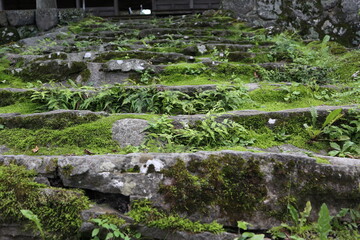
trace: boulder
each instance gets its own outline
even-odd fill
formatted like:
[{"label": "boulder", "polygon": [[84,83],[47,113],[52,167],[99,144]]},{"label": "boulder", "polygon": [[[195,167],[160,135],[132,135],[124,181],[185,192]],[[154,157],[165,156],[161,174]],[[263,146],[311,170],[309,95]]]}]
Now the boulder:
[{"label": "boulder", "polygon": [[9,27],[0,28],[0,44],[4,44],[6,43],[18,41],[20,38],[19,34],[16,28],[7,26]]},{"label": "boulder", "polygon": [[35,10],[12,10],[10,11],[6,11],[8,21],[10,25],[10,26],[17,27],[28,25],[35,25]]},{"label": "boulder", "polygon": [[55,8],[47,8],[43,9],[37,9],[36,12],[36,24],[40,31],[45,31],[49,30],[54,27],[59,23],[58,14],[58,10]]},{"label": "boulder", "polygon": [[116,121],[113,126],[112,129],[113,135],[113,139],[118,142],[121,147],[132,146],[139,146],[144,142],[145,138],[145,130],[149,123],[145,120],[137,119],[121,119],[123,120]]}]

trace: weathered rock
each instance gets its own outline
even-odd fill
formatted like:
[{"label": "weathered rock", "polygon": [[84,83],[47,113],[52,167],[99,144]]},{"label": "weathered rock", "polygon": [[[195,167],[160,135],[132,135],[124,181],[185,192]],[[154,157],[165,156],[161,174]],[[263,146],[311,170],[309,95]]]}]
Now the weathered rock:
[{"label": "weathered rock", "polygon": [[31,62],[20,71],[14,73],[24,78],[25,80],[30,81],[40,80],[43,82],[48,82],[53,81],[58,82],[65,81],[69,79],[75,79],[85,71],[86,71],[87,67],[86,63],[82,62],[72,62],[64,60],[55,59],[53,60],[39,61]]},{"label": "weathered rock", "polygon": [[113,126],[112,129],[113,135],[113,139],[119,143],[121,147],[132,146],[139,146],[144,143],[145,137],[145,130],[147,126],[148,128],[148,123],[146,120],[136,119],[121,119],[123,120],[116,121]]},{"label": "weathered rock", "polygon": [[35,25],[35,10],[12,10],[10,11],[6,11],[8,21],[10,25],[14,27],[18,27],[28,25]]},{"label": "weathered rock", "polygon": [[127,60],[112,60],[105,63],[102,69],[104,71],[110,71],[108,72],[115,71],[129,72],[132,71],[143,71],[146,69],[150,68],[151,65],[146,61],[137,59],[131,59]]},{"label": "weathered rock", "polygon": [[[302,118],[303,119],[311,119],[311,115],[310,108],[300,108],[298,109],[291,109],[279,111],[269,112],[254,110],[250,110],[234,111],[228,112],[216,117],[217,121],[222,121],[225,119],[231,119],[235,121],[239,121],[241,119],[252,119],[254,122],[254,117],[258,117],[257,124],[261,123],[272,127],[281,126],[282,124],[286,124],[289,120],[294,119]],[[344,112],[357,108],[358,105],[354,105],[352,106],[319,106],[314,108],[317,110],[318,116],[318,121],[324,121],[329,112],[338,109],[343,109]],[[188,123],[192,123],[203,120],[206,116],[205,114],[200,114],[196,115],[184,115],[172,116],[171,118],[175,120],[175,124],[182,122]],[[269,120],[272,119],[272,121]]]},{"label": "weathered rock", "polygon": [[113,52],[104,52],[98,55],[98,57],[93,61],[96,62],[101,62],[108,61],[114,59],[123,59],[127,58],[140,59],[147,60],[154,64],[168,63],[171,62],[173,63],[183,61],[187,62],[191,62],[195,61],[194,57],[185,56],[184,54],[177,53],[173,53],[151,52],[145,51],[131,50],[133,51]]},{"label": "weathered rock", "polygon": [[94,112],[82,110],[83,111],[75,110],[57,110],[54,111],[42,113],[28,114],[24,115],[16,114],[0,114],[0,124],[4,125],[6,129],[7,128],[18,128],[37,129],[41,128],[46,127],[54,129],[61,129],[73,125],[80,124],[97,120],[102,116],[106,116],[107,114],[103,112]]},{"label": "weathered rock", "polygon": [[[175,153],[166,154],[146,153],[137,153],[125,155],[36,157],[32,156],[0,156],[0,163],[8,164],[12,162],[26,166],[37,171],[41,174],[46,176],[58,174],[65,186],[86,189],[107,193],[123,194],[130,197],[130,201],[141,198],[147,198],[163,209],[172,209],[182,213],[194,220],[209,221],[216,220],[226,225],[235,226],[236,221],[240,219],[252,223],[255,229],[266,229],[280,223],[283,215],[286,211],[286,206],[288,197],[295,199],[298,206],[302,208],[307,200],[312,202],[315,213],[322,203],[326,203],[332,213],[344,207],[348,208],[355,207],[359,201],[358,185],[360,181],[360,161],[337,158],[329,160],[331,164],[318,164],[314,158],[287,154],[223,151],[219,152]],[[172,186],[178,190],[173,193],[181,193],[185,199],[172,198],[170,192],[166,192],[166,186]],[[221,183],[216,184],[217,171],[227,180],[229,185],[222,190]],[[202,184],[210,180],[215,182],[209,182],[212,192],[206,192]],[[182,184],[180,176],[188,176],[193,175],[192,180]],[[216,168],[215,175],[208,175],[206,171],[211,171],[212,166]],[[225,196],[228,191],[233,191],[230,200]],[[195,176],[201,176],[201,182],[197,181]],[[196,187],[195,193],[191,190]],[[133,171],[137,168],[139,172]]]},{"label": "weathered rock", "polygon": [[85,14],[85,11],[82,9],[77,9],[71,8],[73,9],[59,9],[58,15],[60,24],[68,24],[72,22],[76,22],[79,21],[84,18]]},{"label": "weathered rock", "polygon": [[304,35],[313,39],[318,37],[322,38],[326,33],[334,39],[348,45],[358,45],[360,42],[360,35],[356,35],[360,28],[360,17],[358,13],[360,8],[360,2],[356,0],[318,0],[312,1],[290,0],[254,0],[250,1],[242,0],[222,0],[222,8],[234,11],[239,18],[248,22],[252,25],[266,27],[275,26],[287,29],[298,29]]},{"label": "weathered rock", "polygon": [[0,240],[40,240],[40,237],[34,236],[34,234],[30,231],[25,231],[24,229],[24,225],[15,223],[11,224],[12,223],[8,224],[0,224]]},{"label": "weathered rock", "polygon": [[3,145],[0,145],[0,154],[4,154],[6,152],[10,150],[10,149]]},{"label": "weathered rock", "polygon": [[8,23],[6,13],[5,11],[0,11],[0,27],[4,27],[8,26]]},{"label": "weathered rock", "polygon": [[6,43],[18,41],[20,38],[19,34],[16,28],[12,27],[3,27],[5,28],[0,28],[0,44],[4,44]]},{"label": "weathered rock", "polygon": [[58,16],[58,10],[55,8],[47,8],[43,9],[37,9],[36,12],[36,24],[40,31],[45,31],[49,30],[57,25],[59,21]]}]

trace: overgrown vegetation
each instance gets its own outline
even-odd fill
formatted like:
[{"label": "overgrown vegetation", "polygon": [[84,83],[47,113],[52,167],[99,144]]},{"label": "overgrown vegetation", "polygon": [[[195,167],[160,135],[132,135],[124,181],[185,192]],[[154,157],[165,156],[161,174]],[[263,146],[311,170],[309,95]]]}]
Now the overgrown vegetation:
[{"label": "overgrown vegetation", "polygon": [[75,91],[63,88],[57,88],[38,90],[34,91],[32,95],[31,100],[35,103],[41,104],[44,108],[43,110],[70,109],[74,109],[79,110],[83,109],[95,111],[107,111],[113,113],[125,112],[126,113],[143,113],[141,112],[164,114],[185,114],[206,113],[210,111],[220,111],[233,110],[238,108],[243,104],[251,101],[246,93],[245,89],[232,87],[218,87],[217,90],[210,90],[188,94],[177,91],[163,91],[157,87],[139,88],[129,88],[119,85],[94,93],[90,91],[83,90]]},{"label": "overgrown vegetation", "polygon": [[44,233],[47,239],[75,239],[77,231],[82,223],[80,216],[80,211],[88,208],[89,202],[82,192],[77,190],[68,190],[56,188],[49,188],[42,184],[37,183],[33,180],[36,175],[34,171],[29,171],[24,167],[11,164],[7,166],[0,164],[0,198],[2,199],[0,203],[0,220],[5,223],[14,222],[24,222],[26,218],[22,215],[21,210],[25,209],[30,211],[37,215],[43,226]]}]

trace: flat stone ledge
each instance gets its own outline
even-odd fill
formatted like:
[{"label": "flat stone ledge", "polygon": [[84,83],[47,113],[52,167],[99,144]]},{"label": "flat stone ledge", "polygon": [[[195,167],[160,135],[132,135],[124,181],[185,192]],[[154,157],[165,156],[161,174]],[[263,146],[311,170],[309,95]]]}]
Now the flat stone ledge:
[{"label": "flat stone ledge", "polygon": [[[276,125],[276,120],[281,119],[288,119],[297,116],[300,114],[310,114],[310,108],[298,108],[296,109],[292,109],[277,111],[270,112],[257,110],[243,110],[227,112],[222,114],[215,115],[217,120],[218,121],[222,121],[225,119],[234,119],[252,117],[257,116],[261,117],[262,116],[271,119],[275,120]],[[352,109],[359,109],[360,105],[350,105],[348,106],[320,106],[314,107],[317,111],[319,117],[323,117],[327,116],[329,112],[338,109],[342,109],[345,113]],[[170,117],[178,124],[182,122],[187,123],[193,123],[202,120],[206,118],[206,114],[200,114],[196,115],[179,115]]]},{"label": "flat stone ledge", "polygon": [[4,125],[6,129],[7,128],[23,128],[36,129],[46,127],[55,128],[60,129],[70,125],[83,123],[92,121],[96,120],[102,116],[108,116],[109,114],[102,112],[95,112],[84,110],[56,110],[54,111],[46,112],[42,113],[26,114],[12,113],[4,114],[0,114],[0,124]]}]

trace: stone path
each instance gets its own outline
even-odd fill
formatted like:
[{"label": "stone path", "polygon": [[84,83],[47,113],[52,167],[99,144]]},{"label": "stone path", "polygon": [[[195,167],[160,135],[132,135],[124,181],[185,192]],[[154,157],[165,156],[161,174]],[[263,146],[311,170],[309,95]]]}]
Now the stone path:
[{"label": "stone path", "polygon": [[[97,149],[84,148],[84,155],[70,153],[42,155],[42,149],[52,152],[54,138],[46,144],[30,145],[22,148],[18,145],[0,141],[0,164],[16,163],[39,172],[38,181],[53,185],[82,189],[97,202],[101,200],[109,205],[105,209],[97,205],[82,217],[88,220],[91,214],[115,213],[121,216],[136,199],[149,199],[160,209],[177,211],[193,220],[208,222],[215,220],[234,229],[237,220],[248,221],[257,230],[266,230],[281,223],[281,217],[286,206],[286,199],[293,198],[300,207],[310,200],[316,210],[325,201],[332,212],[351,207],[360,200],[360,195],[356,192],[360,183],[360,166],[359,155],[346,153],[347,158],[328,156],[330,145],[307,137],[304,125],[315,121],[319,130],[331,111],[339,110],[343,117],[336,124],[349,124],[346,119],[356,119],[352,113],[359,105],[359,92],[355,83],[359,78],[337,82],[322,82],[319,75],[310,75],[323,70],[318,67],[295,63],[284,54],[291,45],[278,52],[279,43],[270,38],[266,29],[252,29],[235,19],[221,15],[188,15],[164,18],[120,20],[116,19],[91,19],[79,24],[55,29],[49,32],[8,45],[8,50],[0,54],[9,61],[5,72],[7,79],[0,86],[0,129],[6,138],[21,131],[35,131],[35,135],[48,131],[75,131],[73,145],[65,145],[69,148],[82,148],[81,142],[86,141],[105,150],[110,141],[115,148],[99,154]],[[212,149],[186,145],[170,148],[161,134],[170,134],[166,128],[144,148],[149,132],[150,116],[160,117],[164,112],[172,114],[174,137],[172,141],[186,137],[175,131],[203,124],[210,116],[214,116],[209,128],[229,126],[226,120],[245,126],[244,137],[257,138],[255,143],[222,146]],[[145,236],[155,239],[177,239],[234,239],[234,234],[226,233],[219,235],[204,233],[196,235],[138,226],[138,230]],[[158,112],[145,107],[136,108],[131,105],[152,101],[159,108]],[[312,82],[299,82],[299,72],[313,76]],[[81,231],[88,232],[95,226],[85,221]],[[271,74],[284,77],[287,81],[271,81]],[[181,109],[192,104],[195,110],[184,113]],[[167,107],[175,105],[180,109],[167,112]],[[100,99],[106,103],[90,102],[91,98]],[[233,104],[234,99],[244,99],[242,104]],[[54,95],[63,99],[48,101]],[[25,110],[17,107],[22,104],[29,106]],[[107,137],[105,144],[97,135]],[[170,99],[157,97],[167,93]],[[236,98],[228,99],[230,94],[238,94]],[[138,152],[127,154],[113,154],[119,152]],[[72,109],[51,111],[62,107]],[[31,152],[35,145],[41,150]],[[223,186],[222,180],[228,181],[228,186]],[[148,96],[135,95],[142,91]],[[195,109],[199,105],[203,105],[204,109]],[[149,149],[161,153],[148,153]],[[36,107],[43,107],[39,114]],[[167,190],[174,186],[174,193]],[[231,190],[232,197],[225,195]]]}]

